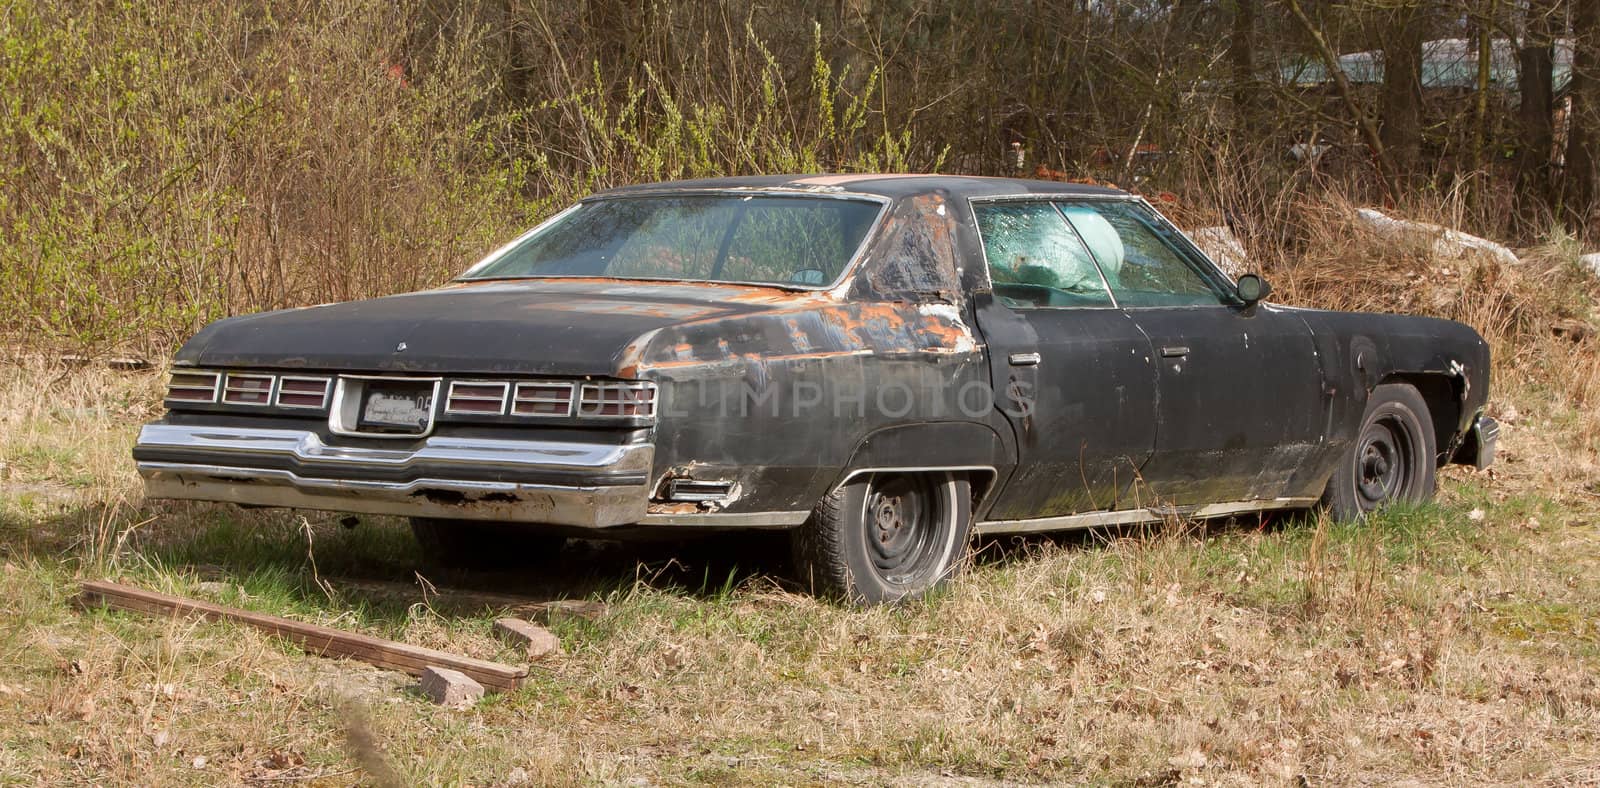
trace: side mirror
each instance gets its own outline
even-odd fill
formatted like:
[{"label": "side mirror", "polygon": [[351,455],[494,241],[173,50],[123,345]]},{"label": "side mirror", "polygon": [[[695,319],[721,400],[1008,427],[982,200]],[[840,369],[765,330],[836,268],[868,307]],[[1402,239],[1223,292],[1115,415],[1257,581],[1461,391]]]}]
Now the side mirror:
[{"label": "side mirror", "polygon": [[1257,274],[1247,273],[1239,277],[1236,286],[1237,295],[1248,306],[1252,306],[1264,299],[1272,292],[1271,286]]}]

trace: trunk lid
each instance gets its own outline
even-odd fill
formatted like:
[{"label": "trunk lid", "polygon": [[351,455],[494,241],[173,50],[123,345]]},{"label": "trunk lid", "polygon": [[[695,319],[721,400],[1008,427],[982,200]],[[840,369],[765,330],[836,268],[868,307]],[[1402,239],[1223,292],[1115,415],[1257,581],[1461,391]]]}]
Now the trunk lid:
[{"label": "trunk lid", "polygon": [[180,350],[176,360],[204,367],[302,369],[339,371],[485,375],[618,376],[619,361],[643,336],[664,326],[768,309],[822,298],[819,294],[735,285],[548,279],[458,284],[435,290],[346,303],[262,313],[223,320],[207,326]]}]

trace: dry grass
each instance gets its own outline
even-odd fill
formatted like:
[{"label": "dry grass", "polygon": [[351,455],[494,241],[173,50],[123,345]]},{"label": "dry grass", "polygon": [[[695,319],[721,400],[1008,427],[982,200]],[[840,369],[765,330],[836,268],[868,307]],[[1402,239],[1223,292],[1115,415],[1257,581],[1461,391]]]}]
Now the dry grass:
[{"label": "dry grass", "polygon": [[[1600,778],[1600,592],[1590,580],[1600,568],[1599,358],[1591,345],[1546,336],[1538,321],[1582,310],[1594,287],[1588,280],[1552,299],[1537,268],[1498,272],[1491,288],[1471,260],[1443,309],[1468,319],[1513,312],[1531,316],[1486,329],[1500,350],[1493,407],[1507,423],[1501,463],[1491,472],[1448,471],[1439,504],[1389,513],[1364,527],[1296,520],[988,544],[966,578],[936,599],[896,609],[842,610],[785,590],[776,546],[757,537],[684,545],[570,548],[562,566],[521,573],[432,579],[486,590],[602,599],[609,611],[597,621],[559,621],[566,656],[534,667],[529,687],[463,712],[442,711],[413,695],[408,679],[354,663],[319,660],[237,627],[75,611],[69,603],[78,578],[106,576],[487,658],[514,659],[488,632],[494,610],[468,611],[370,592],[371,580],[411,583],[415,549],[398,522],[375,517],[348,531],[332,516],[142,502],[127,454],[136,423],[156,413],[159,375],[13,361],[0,378],[0,781],[150,783],[286,782],[353,783],[958,783],[1000,781],[1086,781],[1122,784],[1591,783]],[[1393,285],[1427,311],[1427,276]],[[1334,296],[1303,277],[1287,292]]]},{"label": "dry grass", "polygon": [[[1598,557],[1588,516],[1522,496],[1499,501],[1500,482],[1453,483],[1450,505],[1393,515],[1368,529],[1302,522],[1282,529],[1057,545],[1045,542],[976,569],[944,598],[902,609],[850,612],[778,590],[760,573],[726,593],[645,584],[610,594],[610,614],[596,624],[564,624],[567,656],[536,671],[532,687],[461,714],[439,710],[405,693],[406,681],[359,665],[320,661],[233,627],[71,611],[73,567],[42,556],[12,555],[3,574],[5,775],[16,780],[207,782],[330,774],[350,783],[388,767],[408,783],[534,781],[921,782],[946,777],[1257,783],[1300,779],[1379,782],[1406,775],[1432,782],[1580,781],[1597,754],[1596,595],[1586,582]],[[508,658],[485,634],[486,617],[443,619],[424,609],[387,611],[317,598],[302,573],[235,573],[249,595],[233,602],[379,632],[481,656]],[[195,592],[193,576],[140,564],[136,552],[121,571],[141,583]],[[288,564],[297,554],[293,535],[280,533],[270,558]],[[324,549],[350,549],[331,532]],[[226,547],[209,556],[232,564]]]}]

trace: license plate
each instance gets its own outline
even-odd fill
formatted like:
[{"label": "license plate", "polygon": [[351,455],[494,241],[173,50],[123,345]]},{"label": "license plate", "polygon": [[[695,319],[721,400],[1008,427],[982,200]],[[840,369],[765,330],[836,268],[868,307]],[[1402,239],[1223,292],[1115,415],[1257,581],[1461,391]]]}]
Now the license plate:
[{"label": "license plate", "polygon": [[369,382],[366,387],[359,426],[386,431],[410,432],[421,433],[426,431],[432,418],[434,386],[430,383],[379,383]]}]

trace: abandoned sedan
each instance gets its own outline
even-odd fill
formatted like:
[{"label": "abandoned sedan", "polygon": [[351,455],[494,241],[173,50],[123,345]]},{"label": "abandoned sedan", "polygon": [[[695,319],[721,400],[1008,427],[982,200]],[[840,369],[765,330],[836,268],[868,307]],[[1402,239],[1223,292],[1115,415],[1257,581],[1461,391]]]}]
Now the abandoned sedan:
[{"label": "abandoned sedan", "polygon": [[1498,426],[1486,416],[1489,348],[1470,327],[1438,319],[1286,308],[1263,303],[1267,285],[1253,274],[1231,282],[1188,239],[1140,198],[1115,190],[1058,183],[965,177],[860,175],[741,178],[636,186],[593,195],[496,251],[445,288],[379,299],[237,317],[210,324],[178,352],[161,419],[144,427],[133,452],[150,496],[408,516],[428,558],[446,563],[546,550],[570,535],[621,536],[664,529],[790,528],[800,580],[816,591],[869,603],[914,597],[935,586],[961,565],[969,536],[1219,516],[1326,505],[1337,518],[1356,518],[1390,501],[1428,499],[1442,463],[1491,463]]}]

